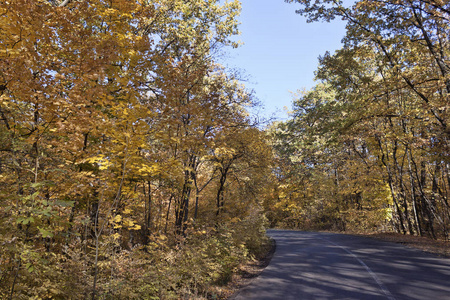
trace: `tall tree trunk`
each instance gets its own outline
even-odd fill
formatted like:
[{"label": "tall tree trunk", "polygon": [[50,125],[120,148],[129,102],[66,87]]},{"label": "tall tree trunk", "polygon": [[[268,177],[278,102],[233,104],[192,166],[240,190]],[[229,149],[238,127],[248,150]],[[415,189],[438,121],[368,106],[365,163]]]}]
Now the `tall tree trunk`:
[{"label": "tall tree trunk", "polygon": [[219,185],[216,197],[216,204],[217,208],[216,215],[217,216],[220,214],[223,209],[224,205],[224,197],[225,185],[229,168],[229,166],[225,166],[227,167],[222,167],[220,171],[221,176],[219,180]]},{"label": "tall tree trunk", "polygon": [[397,157],[398,143],[397,139],[394,143],[393,159],[397,173],[398,183],[400,190],[400,191],[399,195],[402,200],[402,204],[404,211],[404,219],[408,227],[407,229],[411,235],[414,235],[414,231],[413,228],[409,214],[409,207],[406,195],[406,189],[404,181],[404,165],[407,154],[407,147],[405,147],[405,152],[402,158],[402,160],[401,165],[398,161]]},{"label": "tall tree trunk", "polygon": [[184,182],[181,194],[178,199],[177,202],[175,214],[175,227],[177,235],[185,235],[185,228],[189,213],[189,202],[191,191],[191,175],[189,170],[185,170],[184,178]]},{"label": "tall tree trunk", "polygon": [[185,235],[186,223],[188,219],[189,211],[189,200],[191,191],[190,182],[190,176],[189,171],[185,171],[185,180],[180,198],[177,205],[176,214],[176,218],[175,222],[176,232],[177,235]]},{"label": "tall tree trunk", "polygon": [[147,245],[149,241],[148,239],[149,233],[150,235],[151,222],[152,200],[151,182],[149,180],[147,181],[148,187],[148,192],[147,194],[146,187],[146,183],[144,182],[142,183],[143,187],[143,193],[145,198],[146,198],[144,202],[144,227],[142,231],[142,239],[145,245]]},{"label": "tall tree trunk", "polygon": [[[381,160],[383,165],[384,165],[388,175],[388,183],[390,190],[391,196],[393,200],[396,213],[397,217],[398,217],[400,230],[403,234],[406,234],[406,230],[405,228],[403,216],[401,210],[399,206],[398,199],[394,190],[393,181],[393,176],[392,171],[387,160],[390,158],[385,154],[381,141],[381,137],[377,137],[378,145],[380,150],[382,154]],[[393,155],[395,156],[396,147],[394,143],[394,148]]]},{"label": "tall tree trunk", "polygon": [[417,229],[418,235],[423,236],[422,228],[421,226],[421,222],[418,213],[418,207],[416,197],[416,188],[414,182],[414,177],[411,166],[411,150],[407,148],[405,150],[409,152],[408,157],[408,167],[410,180],[411,190],[411,196],[413,209],[414,217]]},{"label": "tall tree trunk", "polygon": [[165,227],[164,232],[167,233],[168,227],[169,218],[170,212],[172,201],[174,197],[174,195],[172,194],[169,199],[168,207],[167,210],[166,214]]},{"label": "tall tree trunk", "polygon": [[405,185],[402,179],[401,180],[400,184],[401,186],[401,190],[400,195],[403,201],[402,203],[403,205],[404,213],[406,222],[408,226],[408,230],[410,234],[410,235],[414,235],[414,231],[409,214],[409,207],[406,195],[406,192]]},{"label": "tall tree trunk", "polygon": [[15,287],[16,281],[17,283],[17,278],[18,278],[22,262],[21,258],[19,256],[19,260],[16,273],[14,277],[14,279],[11,288],[10,292],[10,296],[9,299],[12,300],[13,298]]},{"label": "tall tree trunk", "polygon": [[96,298],[96,289],[98,273],[98,264],[99,246],[99,235],[96,235],[95,238],[95,250],[94,269],[94,278],[92,292],[92,300],[95,300]]}]

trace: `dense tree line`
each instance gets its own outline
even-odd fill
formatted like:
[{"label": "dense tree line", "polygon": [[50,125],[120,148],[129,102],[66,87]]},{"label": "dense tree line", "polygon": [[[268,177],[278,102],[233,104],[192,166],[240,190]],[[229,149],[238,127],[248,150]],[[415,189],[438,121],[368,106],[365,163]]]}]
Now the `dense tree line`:
[{"label": "dense tree line", "polygon": [[256,128],[246,110],[253,104],[252,95],[231,75],[214,61],[223,46],[236,46],[230,38],[238,32],[236,17],[240,9],[238,1],[196,0],[148,0],[41,1],[13,0],[0,2],[0,298],[5,299],[173,299],[212,296],[210,285],[226,282],[242,260],[257,254],[264,239],[263,217],[260,213],[260,200],[267,182],[272,152],[262,131]]},{"label": "dense tree line", "polygon": [[303,6],[297,12],[307,17],[309,21],[330,21],[337,17],[347,21],[347,33],[343,40],[344,46],[333,54],[327,53],[319,59],[320,65],[316,74],[318,83],[312,90],[299,93],[294,101],[291,120],[274,125],[271,130],[280,163],[277,174],[281,184],[274,199],[265,206],[277,208],[270,215],[272,223],[286,226],[362,230],[393,230],[404,233],[448,238],[450,222],[449,195],[450,191],[449,130],[450,61],[450,6],[446,1],[424,0],[370,0],[356,1],[352,7],[347,7],[340,1],[321,1],[295,0]]}]

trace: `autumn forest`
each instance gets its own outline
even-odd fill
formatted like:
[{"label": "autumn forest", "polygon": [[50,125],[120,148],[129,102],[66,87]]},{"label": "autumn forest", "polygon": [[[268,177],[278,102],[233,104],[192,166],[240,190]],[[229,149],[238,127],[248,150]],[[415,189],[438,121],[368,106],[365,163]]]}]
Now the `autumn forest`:
[{"label": "autumn forest", "polygon": [[217,63],[219,56],[238,47],[240,1],[200,0],[13,0],[0,2],[0,299],[217,299],[222,296],[216,287],[226,284],[242,263],[262,256],[268,243],[266,227],[354,232],[388,231],[448,240],[450,232],[450,130],[449,126],[450,64],[450,3],[440,0],[359,0],[349,6],[335,0],[285,0],[302,4],[297,16],[312,22],[342,19],[348,23],[341,50],[320,55],[315,87],[295,94],[289,120],[266,123],[252,113],[258,96],[246,88],[239,75]]}]

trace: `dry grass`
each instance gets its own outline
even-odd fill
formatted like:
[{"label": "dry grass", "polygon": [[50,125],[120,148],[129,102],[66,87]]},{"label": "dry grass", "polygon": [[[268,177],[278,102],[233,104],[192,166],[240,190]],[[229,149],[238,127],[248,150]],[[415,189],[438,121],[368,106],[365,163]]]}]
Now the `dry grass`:
[{"label": "dry grass", "polygon": [[397,233],[375,233],[371,234],[365,234],[365,236],[385,241],[403,244],[408,247],[419,249],[423,251],[439,255],[445,257],[450,257],[450,242],[442,240],[435,240],[431,238],[427,237],[414,236],[410,235],[405,235]]},{"label": "dry grass", "polygon": [[246,286],[251,283],[254,278],[258,277],[261,272],[267,267],[275,252],[276,244],[275,246],[275,241],[271,240],[265,247],[264,255],[258,258],[254,259],[248,263],[240,266],[238,271],[234,274],[230,282],[226,286],[219,288],[218,293],[218,297],[215,299],[233,299],[233,297],[239,289]]}]

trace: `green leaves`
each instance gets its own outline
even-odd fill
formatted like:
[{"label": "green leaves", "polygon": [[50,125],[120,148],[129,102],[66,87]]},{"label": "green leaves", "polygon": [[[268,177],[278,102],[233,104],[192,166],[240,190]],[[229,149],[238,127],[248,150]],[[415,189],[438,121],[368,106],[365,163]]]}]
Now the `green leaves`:
[{"label": "green leaves", "polygon": [[37,229],[38,229],[40,234],[41,234],[43,238],[50,238],[54,236],[54,234],[47,229],[43,228],[40,228],[38,225]]},{"label": "green leaves", "polygon": [[16,219],[16,223],[19,224],[28,225],[26,224],[34,223],[34,221],[35,221],[33,217],[23,218],[25,217],[20,217]]},{"label": "green leaves", "polygon": [[75,203],[75,201],[58,200],[57,200],[53,203],[56,205],[62,207],[74,207]]}]

